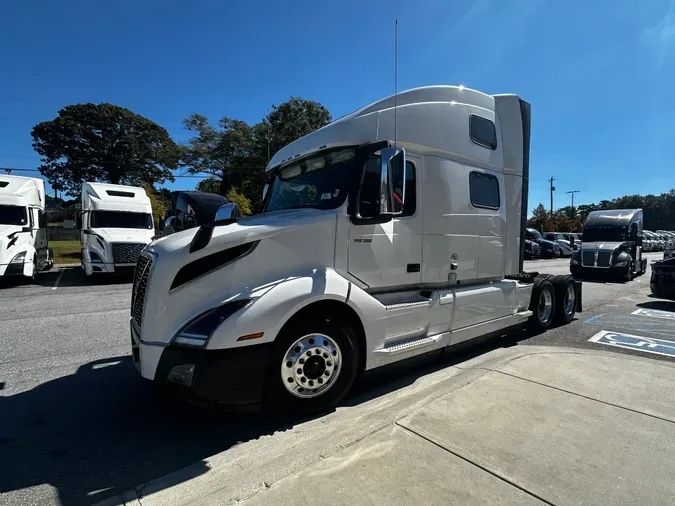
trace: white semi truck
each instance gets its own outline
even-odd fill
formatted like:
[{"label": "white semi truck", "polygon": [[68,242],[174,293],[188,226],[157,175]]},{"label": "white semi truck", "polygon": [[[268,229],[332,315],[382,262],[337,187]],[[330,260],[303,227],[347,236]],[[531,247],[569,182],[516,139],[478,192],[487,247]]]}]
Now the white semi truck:
[{"label": "white semi truck", "polygon": [[489,95],[461,87],[433,86],[409,90],[366,106],[282,148],[269,163],[263,213],[249,218],[230,218],[232,203],[217,214],[215,222],[159,239],[143,251],[136,268],[132,296],[130,329],[133,359],[141,376],[203,401],[245,408],[258,407],[296,411],[322,410],[340,403],[360,373],[464,342],[530,327],[543,332],[555,322],[568,323],[581,307],[581,284],[566,276],[559,277],[522,273],[526,224],[530,133],[530,105],[514,95]]},{"label": "white semi truck", "polygon": [[44,215],[45,205],[45,188],[43,179],[8,175],[0,175],[0,276],[22,276],[33,279],[40,270],[50,269],[53,265],[53,256],[48,246],[46,222]]},{"label": "white semi truck", "polygon": [[82,208],[78,223],[81,233],[81,248],[82,256],[81,265],[87,277],[103,273],[112,273],[125,268],[133,268],[136,264],[141,250],[149,244],[155,234],[152,213],[151,202],[144,189],[140,187],[87,182],[82,185],[81,202]]}]

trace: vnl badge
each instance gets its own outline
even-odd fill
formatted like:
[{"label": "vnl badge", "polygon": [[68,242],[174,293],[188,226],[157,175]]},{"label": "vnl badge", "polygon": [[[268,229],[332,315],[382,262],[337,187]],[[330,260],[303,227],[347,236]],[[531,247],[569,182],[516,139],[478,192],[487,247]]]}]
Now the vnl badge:
[{"label": "vnl badge", "polygon": [[595,251],[594,254],[594,265],[597,266],[598,258],[599,254],[598,251]]}]

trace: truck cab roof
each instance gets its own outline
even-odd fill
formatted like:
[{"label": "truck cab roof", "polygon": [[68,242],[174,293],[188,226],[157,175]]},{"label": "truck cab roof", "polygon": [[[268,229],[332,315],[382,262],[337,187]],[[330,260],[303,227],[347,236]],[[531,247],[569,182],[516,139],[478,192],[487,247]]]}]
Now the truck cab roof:
[{"label": "truck cab roof", "polygon": [[151,202],[144,189],[140,187],[90,182],[85,182],[82,187],[82,207],[83,211],[92,210],[104,210],[134,212],[142,212],[151,213]]},{"label": "truck cab roof", "polygon": [[584,227],[609,227],[626,228],[636,221],[641,220],[643,216],[643,212],[642,209],[622,209],[618,210],[600,210],[589,213]]},{"label": "truck cab roof", "polygon": [[36,207],[44,210],[45,204],[45,192],[44,181],[40,178],[6,175],[0,175],[0,203],[7,205]]}]

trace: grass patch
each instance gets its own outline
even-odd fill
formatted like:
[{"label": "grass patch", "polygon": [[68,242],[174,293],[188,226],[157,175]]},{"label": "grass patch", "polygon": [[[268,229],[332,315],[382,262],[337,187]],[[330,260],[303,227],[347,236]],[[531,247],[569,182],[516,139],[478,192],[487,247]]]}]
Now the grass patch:
[{"label": "grass patch", "polygon": [[80,241],[49,241],[49,246],[53,251],[55,264],[79,264],[81,257]]}]

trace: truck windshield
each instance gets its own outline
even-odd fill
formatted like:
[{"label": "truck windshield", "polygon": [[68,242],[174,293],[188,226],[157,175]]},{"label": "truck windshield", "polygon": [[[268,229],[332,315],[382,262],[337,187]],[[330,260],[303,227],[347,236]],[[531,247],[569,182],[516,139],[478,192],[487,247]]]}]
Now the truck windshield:
[{"label": "truck windshield", "polygon": [[585,242],[607,241],[618,242],[626,240],[626,229],[614,227],[588,227],[583,230],[582,241]]},{"label": "truck windshield", "polygon": [[4,205],[0,205],[0,224],[5,225],[17,225],[22,226],[27,225],[27,215],[25,207],[18,206]]},{"label": "truck windshield", "polygon": [[126,212],[116,211],[91,211],[91,228],[122,228],[145,229],[153,229],[152,214],[144,213]]},{"label": "truck windshield", "polygon": [[270,189],[270,195],[264,207],[264,212],[301,208],[334,209],[342,205],[347,195],[352,174],[357,159],[355,148],[325,151],[321,154],[298,162],[283,168],[277,172]]}]

